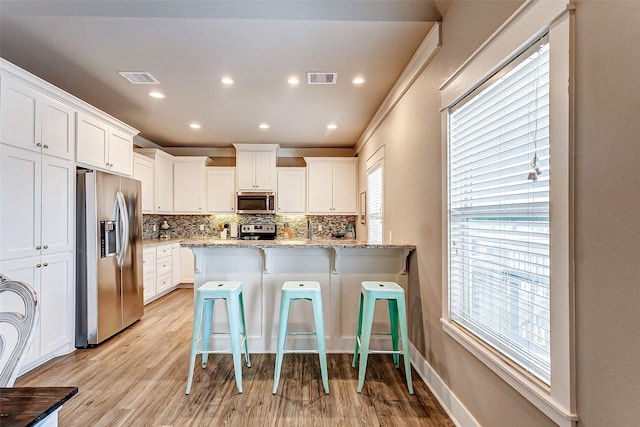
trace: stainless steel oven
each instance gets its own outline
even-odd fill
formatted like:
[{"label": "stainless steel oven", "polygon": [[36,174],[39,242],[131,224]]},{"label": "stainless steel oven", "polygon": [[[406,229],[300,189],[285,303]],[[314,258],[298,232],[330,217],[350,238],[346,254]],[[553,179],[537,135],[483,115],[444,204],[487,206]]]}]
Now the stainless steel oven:
[{"label": "stainless steel oven", "polygon": [[275,214],[275,192],[237,192],[237,213],[242,214]]}]

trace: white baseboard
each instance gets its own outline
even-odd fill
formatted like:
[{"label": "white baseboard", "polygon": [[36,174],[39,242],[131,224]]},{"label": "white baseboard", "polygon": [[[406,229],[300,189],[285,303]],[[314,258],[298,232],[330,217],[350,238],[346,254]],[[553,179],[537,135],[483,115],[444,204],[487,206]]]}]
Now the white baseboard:
[{"label": "white baseboard", "polygon": [[463,427],[480,427],[480,425],[449,388],[436,373],[414,346],[410,342],[410,357],[412,365],[429,388],[435,397],[445,410],[456,426]]}]

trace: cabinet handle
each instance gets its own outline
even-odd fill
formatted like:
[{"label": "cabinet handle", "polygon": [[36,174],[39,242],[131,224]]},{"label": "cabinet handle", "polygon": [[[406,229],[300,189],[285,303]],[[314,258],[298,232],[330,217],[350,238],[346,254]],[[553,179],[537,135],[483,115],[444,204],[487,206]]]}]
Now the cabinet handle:
[{"label": "cabinet handle", "polygon": [[41,266],[41,264],[37,264],[36,267],[36,268],[40,268]]},{"label": "cabinet handle", "polygon": [[43,148],[48,149],[49,147],[49,146],[45,144],[43,147]]},{"label": "cabinet handle", "polygon": [[39,245],[37,246],[36,247],[37,250],[41,250],[42,248],[43,247]]},{"label": "cabinet handle", "polygon": [[42,147],[42,144],[40,143],[36,143],[37,148],[38,147]]},{"label": "cabinet handle", "polygon": [[43,266],[46,267],[48,266],[48,263],[44,263]]},{"label": "cabinet handle", "polygon": [[48,249],[48,245],[44,245],[43,248],[43,249],[47,250],[45,249]]}]

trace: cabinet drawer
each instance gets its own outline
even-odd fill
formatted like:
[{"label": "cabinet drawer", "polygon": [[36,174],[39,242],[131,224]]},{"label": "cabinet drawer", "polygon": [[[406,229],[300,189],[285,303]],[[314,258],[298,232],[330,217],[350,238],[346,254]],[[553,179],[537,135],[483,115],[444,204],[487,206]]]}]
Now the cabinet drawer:
[{"label": "cabinet drawer", "polygon": [[156,247],[156,253],[157,258],[160,258],[164,256],[170,256],[171,254],[171,244],[166,244],[168,245],[160,245]]},{"label": "cabinet drawer", "polygon": [[172,279],[171,272],[169,272],[169,273],[157,276],[157,292],[159,293],[163,291],[172,287]]},{"label": "cabinet drawer", "polygon": [[156,268],[156,274],[158,277],[164,274],[171,273],[172,269],[172,257],[170,256],[168,257],[162,257],[157,259]]}]

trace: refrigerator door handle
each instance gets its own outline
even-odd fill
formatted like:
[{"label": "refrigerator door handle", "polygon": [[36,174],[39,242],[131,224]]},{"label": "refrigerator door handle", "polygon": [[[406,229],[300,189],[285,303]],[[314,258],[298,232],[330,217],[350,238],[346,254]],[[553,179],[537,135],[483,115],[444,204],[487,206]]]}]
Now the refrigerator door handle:
[{"label": "refrigerator door handle", "polygon": [[127,208],[123,193],[118,191],[116,195],[116,201],[114,209],[114,216],[121,227],[117,235],[117,262],[119,266],[123,265],[126,253],[128,249],[129,223],[128,211]]}]

